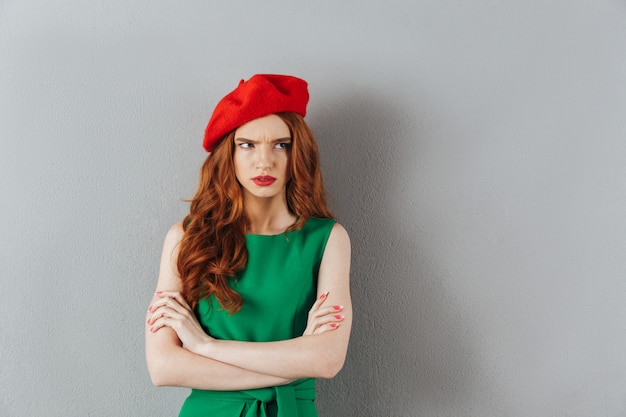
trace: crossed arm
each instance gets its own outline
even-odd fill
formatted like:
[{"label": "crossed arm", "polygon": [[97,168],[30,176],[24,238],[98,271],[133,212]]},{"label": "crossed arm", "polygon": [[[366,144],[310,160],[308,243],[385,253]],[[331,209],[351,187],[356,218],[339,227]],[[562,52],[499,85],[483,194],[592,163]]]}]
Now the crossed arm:
[{"label": "crossed arm", "polygon": [[180,294],[181,284],[176,265],[178,243],[183,235],[182,227],[179,222],[171,228],[166,237],[162,256],[157,291],[151,302],[146,321],[146,357],[149,371],[154,384],[218,390],[237,390],[282,385],[299,378],[310,377],[331,378],[342,368],[346,355],[351,325],[352,311],[349,289],[350,245],[348,235],[340,225],[335,225],[328,240],[318,276],[318,300],[312,308],[304,335],[293,339],[276,342],[246,342],[217,340],[204,333],[186,302]]}]

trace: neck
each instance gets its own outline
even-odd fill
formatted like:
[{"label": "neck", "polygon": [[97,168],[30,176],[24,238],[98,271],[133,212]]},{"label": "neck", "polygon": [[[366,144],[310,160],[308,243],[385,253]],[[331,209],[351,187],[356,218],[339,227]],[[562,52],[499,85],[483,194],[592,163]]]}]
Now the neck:
[{"label": "neck", "polygon": [[262,199],[264,198],[256,198],[252,196],[244,196],[244,205],[249,224],[248,233],[257,234],[265,234],[270,235],[279,234],[283,232],[296,221],[296,216],[289,212],[284,195],[282,199],[276,198]]}]

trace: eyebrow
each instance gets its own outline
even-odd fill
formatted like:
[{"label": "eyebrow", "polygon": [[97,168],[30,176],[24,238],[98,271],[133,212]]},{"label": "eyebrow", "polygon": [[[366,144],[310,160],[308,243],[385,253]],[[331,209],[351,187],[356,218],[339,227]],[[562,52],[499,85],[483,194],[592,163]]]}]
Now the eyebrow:
[{"label": "eyebrow", "polygon": [[[260,141],[255,140],[242,137],[237,137],[233,140],[249,143],[258,144]],[[285,138],[280,138],[274,139],[270,142],[272,143],[287,142],[291,142],[293,138],[289,137],[283,137]]]}]

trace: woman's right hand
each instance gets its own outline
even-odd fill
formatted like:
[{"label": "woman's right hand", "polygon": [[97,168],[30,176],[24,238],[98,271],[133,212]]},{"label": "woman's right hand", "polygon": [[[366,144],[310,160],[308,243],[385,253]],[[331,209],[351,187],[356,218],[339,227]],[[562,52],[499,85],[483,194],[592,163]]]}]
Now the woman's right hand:
[{"label": "woman's right hand", "polygon": [[148,310],[148,317],[147,324],[151,326],[149,331],[155,333],[160,329],[164,327],[169,327],[175,331],[184,348],[196,354],[201,354],[204,347],[213,340],[202,328],[197,319],[193,311],[180,292],[174,291],[160,291],[154,294],[159,298],[151,304]]},{"label": "woman's right hand", "polygon": [[318,298],[311,308],[308,314],[307,326],[303,334],[303,336],[320,334],[337,329],[344,317],[341,313],[344,307],[340,305],[330,306],[322,306],[327,299],[328,293],[327,291]]}]

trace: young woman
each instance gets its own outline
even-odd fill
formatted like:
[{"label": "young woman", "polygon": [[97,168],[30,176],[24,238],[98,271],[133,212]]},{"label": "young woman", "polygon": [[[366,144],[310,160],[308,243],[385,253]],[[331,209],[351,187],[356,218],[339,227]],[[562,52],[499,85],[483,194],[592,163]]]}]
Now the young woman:
[{"label": "young woman", "polygon": [[296,77],[281,75],[255,75],[232,91],[218,103],[205,132],[204,147],[210,153],[202,167],[199,187],[185,219],[171,227],[165,239],[156,291],[149,307],[146,320],[146,353],[148,369],[154,384],[193,388],[183,406],[179,416],[237,417],[241,416],[316,417],[314,378],[332,378],[342,368],[347,350],[352,318],[349,288],[350,244],[346,230],[333,220],[325,202],[317,148],[313,135],[304,121],[308,99],[307,82]]}]

